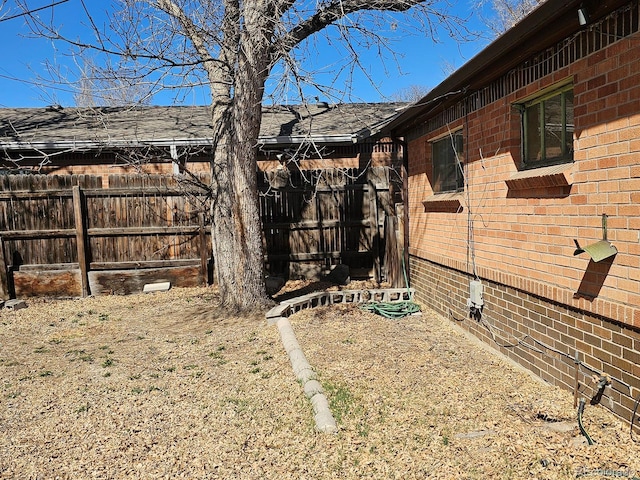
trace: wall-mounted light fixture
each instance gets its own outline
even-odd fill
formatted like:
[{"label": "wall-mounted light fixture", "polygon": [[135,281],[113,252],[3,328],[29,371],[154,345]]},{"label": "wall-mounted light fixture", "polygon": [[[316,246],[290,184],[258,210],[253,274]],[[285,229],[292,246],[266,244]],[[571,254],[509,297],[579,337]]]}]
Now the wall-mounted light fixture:
[{"label": "wall-mounted light fixture", "polygon": [[578,17],[579,25],[581,26],[585,26],[590,23],[590,19],[589,14],[586,8],[585,8],[583,4],[578,10]]},{"label": "wall-mounted light fixture", "polygon": [[602,240],[584,247],[580,246],[577,239],[574,239],[574,241],[576,248],[573,254],[574,256],[586,252],[591,257],[594,262],[600,262],[600,261],[613,256],[617,254],[618,252],[615,246],[610,243],[607,238],[607,215],[602,213]]}]

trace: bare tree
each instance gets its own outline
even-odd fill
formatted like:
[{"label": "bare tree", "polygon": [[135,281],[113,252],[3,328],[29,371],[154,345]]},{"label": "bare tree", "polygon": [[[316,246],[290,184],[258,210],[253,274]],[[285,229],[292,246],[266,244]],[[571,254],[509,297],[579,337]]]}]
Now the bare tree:
[{"label": "bare tree", "polygon": [[431,89],[423,85],[417,85],[413,84],[405,87],[397,91],[390,96],[390,100],[396,102],[415,102],[426,96]]},{"label": "bare tree", "polygon": [[74,97],[77,107],[123,106],[140,105],[150,104],[150,94],[148,86],[143,83],[136,81],[130,70],[117,70],[99,67],[92,59],[86,58],[83,64],[78,82],[77,91]]},{"label": "bare tree", "polygon": [[511,28],[523,18],[537,6],[546,0],[481,0],[477,3],[477,7],[482,8],[485,4],[490,4],[493,14],[491,17],[484,19],[486,24],[495,35],[499,35]]},{"label": "bare tree", "polygon": [[[80,0],[96,39],[89,42],[68,37],[58,26],[37,16],[29,17],[35,34],[74,45],[79,55],[93,50],[110,59],[103,68],[127,72],[130,84],[141,83],[157,88],[184,88],[205,84],[210,92],[213,153],[210,163],[212,176],[212,200],[211,207],[213,251],[222,301],[231,307],[245,309],[264,304],[267,300],[263,272],[263,252],[256,180],[257,141],[259,133],[265,85],[272,73],[279,73],[284,89],[296,89],[302,98],[305,84],[311,84],[323,95],[335,98],[342,86],[334,82],[325,88],[315,83],[302,66],[313,36],[321,32],[330,32],[332,42],[340,42],[346,55],[344,65],[336,69],[336,79],[341,79],[339,72],[369,71],[360,64],[359,48],[374,48],[393,57],[393,49],[385,30],[397,37],[399,27],[434,39],[443,30],[452,37],[460,34],[461,21],[448,13],[449,4],[432,0],[324,0],[315,2],[302,0],[119,0],[120,11],[112,15],[106,24],[95,22],[84,1]],[[21,0],[24,9],[28,11],[28,0]]]}]

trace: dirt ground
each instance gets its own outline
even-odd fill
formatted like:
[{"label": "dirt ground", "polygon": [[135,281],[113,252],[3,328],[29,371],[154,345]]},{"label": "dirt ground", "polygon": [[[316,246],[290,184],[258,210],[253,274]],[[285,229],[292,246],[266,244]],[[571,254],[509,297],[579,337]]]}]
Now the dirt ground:
[{"label": "dirt ground", "polygon": [[233,317],[217,308],[216,291],[208,287],[142,295],[97,297],[78,300],[29,300],[26,310],[0,310],[0,478],[31,479],[357,479],[550,479],[626,477],[640,476],[640,445],[631,438],[629,425],[599,406],[586,406],[583,425],[596,444],[588,446],[578,429],[572,394],[544,384],[471,340],[434,312],[391,321],[351,306],[319,307],[290,317],[299,342],[325,389],[340,429],[336,435],[315,432],[312,409],[293,373],[276,327],[265,324],[264,312],[243,318]]}]

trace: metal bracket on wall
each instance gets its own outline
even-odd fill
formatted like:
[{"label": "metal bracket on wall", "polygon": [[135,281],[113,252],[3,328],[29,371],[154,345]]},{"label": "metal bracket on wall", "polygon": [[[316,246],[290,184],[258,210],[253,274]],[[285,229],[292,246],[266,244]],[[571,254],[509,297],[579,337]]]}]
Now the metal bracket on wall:
[{"label": "metal bracket on wall", "polygon": [[600,262],[600,261],[613,256],[618,253],[617,249],[607,239],[607,215],[602,213],[602,240],[584,247],[580,246],[577,239],[573,239],[577,249],[574,252],[573,256],[586,252],[591,257],[594,262]]}]

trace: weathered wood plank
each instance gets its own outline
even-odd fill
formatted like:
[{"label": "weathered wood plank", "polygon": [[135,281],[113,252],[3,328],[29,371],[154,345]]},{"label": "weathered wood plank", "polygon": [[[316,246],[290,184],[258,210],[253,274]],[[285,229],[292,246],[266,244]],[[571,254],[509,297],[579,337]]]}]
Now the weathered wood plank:
[{"label": "weathered wood plank", "polygon": [[87,231],[87,235],[91,237],[105,237],[136,236],[159,235],[191,235],[199,233],[199,225],[193,225],[191,226],[168,226],[162,227],[158,226],[144,227],[121,227],[99,228],[89,228]]},{"label": "weathered wood plank", "polygon": [[322,260],[326,258],[337,259],[343,259],[363,257],[364,258],[370,258],[372,254],[371,252],[358,252],[356,251],[348,252],[333,251],[331,252],[301,253],[275,254],[266,254],[265,256],[268,261],[283,260],[287,259],[291,261],[301,262],[306,261],[311,261]]},{"label": "weathered wood plank", "polygon": [[370,219],[354,220],[341,221],[340,219],[330,219],[328,220],[324,219],[320,222],[315,220],[307,220],[295,222],[263,222],[263,226],[267,229],[276,229],[297,230],[341,227],[345,228],[356,227],[361,227],[368,228],[370,225]]},{"label": "weathered wood plank", "polygon": [[86,226],[82,193],[79,186],[73,186],[73,209],[75,217],[76,242],[77,254],[77,259],[80,269],[81,290],[83,298],[90,294],[88,278],[88,260],[86,248],[87,244],[86,236]]},{"label": "weathered wood plank", "polygon": [[[127,236],[166,235],[191,235],[198,234],[199,230],[199,225],[194,225],[190,226],[150,227],[130,227],[108,228],[89,228],[86,232],[87,236],[94,237]],[[67,229],[51,229],[43,230],[39,229],[19,230],[8,230],[1,233],[4,238],[13,240],[20,239],[36,239],[51,238],[72,237],[76,236],[76,228],[69,228]]]},{"label": "weathered wood plank", "polygon": [[45,264],[47,265],[39,264],[28,264],[20,265],[19,269],[21,272],[32,271],[60,270],[79,270],[79,265],[76,263],[56,263],[54,264]]},{"label": "weathered wood plank", "polygon": [[185,267],[150,269],[128,270],[93,271],[89,272],[90,290],[95,295],[99,295],[112,294],[123,295],[142,292],[145,284],[149,283],[164,282],[170,282],[172,286],[185,287],[194,287],[199,285],[200,277],[199,266]]},{"label": "weathered wood plank", "polygon": [[[163,186],[151,187],[132,186],[128,187],[110,187],[107,189],[88,188],[83,190],[86,197],[96,198],[108,196],[124,196],[128,195],[141,197],[147,195],[151,192],[167,197],[175,196],[178,197],[188,194],[195,195],[204,195],[203,189],[186,187],[161,187]],[[16,192],[16,194],[22,195],[23,193]]]},{"label": "weathered wood plank", "polygon": [[30,229],[28,230],[10,230],[2,232],[3,237],[8,240],[40,239],[48,239],[66,237],[75,237],[76,233],[75,229],[54,229],[48,230]]},{"label": "weathered wood plank", "polygon": [[7,270],[7,264],[5,259],[4,248],[4,242],[0,236],[0,300],[8,300],[10,297],[9,292],[9,288]]},{"label": "weathered wood plank", "polygon": [[192,259],[155,260],[112,262],[91,262],[89,265],[91,270],[120,270],[137,269],[160,268],[165,268],[191,266],[197,266],[201,265],[201,259],[197,259]]},{"label": "weathered wood plank", "polygon": [[82,288],[79,269],[75,270],[69,270],[67,269],[58,271],[42,269],[44,270],[31,270],[25,271],[19,270],[13,272],[13,280],[15,292],[17,298],[45,296],[43,297],[79,297],[82,293]]},{"label": "weathered wood plank", "polygon": [[21,191],[4,191],[0,192],[0,200],[4,200],[13,199],[17,200],[30,199],[46,199],[52,196],[66,197],[71,198],[73,192],[69,189],[57,190],[49,190],[31,191],[27,190]]}]

